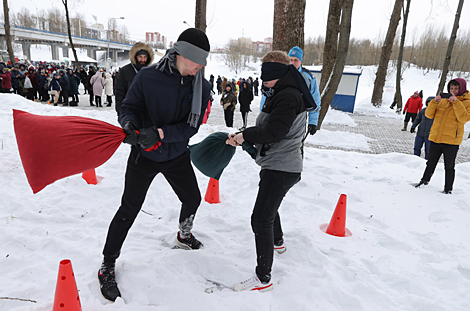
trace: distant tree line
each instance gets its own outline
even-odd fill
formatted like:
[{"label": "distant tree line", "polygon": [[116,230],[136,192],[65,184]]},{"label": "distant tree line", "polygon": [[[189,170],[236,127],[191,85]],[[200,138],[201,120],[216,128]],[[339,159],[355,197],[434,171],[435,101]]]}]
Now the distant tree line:
[{"label": "distant tree line", "polygon": [[[449,35],[450,31],[444,27],[438,28],[434,25],[429,25],[418,38],[415,31],[412,35],[408,45],[404,47],[404,51],[403,60],[408,67],[411,63],[415,65],[426,73],[432,70],[442,70],[449,40]],[[348,53],[346,64],[354,66],[363,66],[378,65],[379,60],[383,43],[381,40],[358,39],[350,38]],[[449,71],[463,74],[470,71],[470,31],[460,29],[453,50]],[[304,49],[304,64],[308,66],[312,64],[320,66],[323,62],[323,53],[325,42],[323,35],[318,37],[306,39]],[[396,62],[398,57],[399,45],[399,36],[396,36],[395,41],[392,48],[391,61]]]},{"label": "distant tree line", "polygon": [[[46,11],[42,10],[35,13],[37,14],[32,13],[26,8],[22,8],[17,13],[10,11],[10,22],[11,26],[15,26],[48,31],[67,34],[67,25],[65,13],[61,8],[55,7],[56,8],[51,8]],[[96,39],[107,40],[107,24],[104,25],[105,28],[100,30],[96,29],[91,29],[89,23],[88,25],[82,13],[75,13],[75,16],[70,16],[71,30],[72,36],[77,36]],[[129,31],[125,25],[119,26],[115,20],[111,20],[109,23],[109,40],[115,42],[131,44],[133,43],[130,39]],[[100,32],[104,33],[102,36]]]}]

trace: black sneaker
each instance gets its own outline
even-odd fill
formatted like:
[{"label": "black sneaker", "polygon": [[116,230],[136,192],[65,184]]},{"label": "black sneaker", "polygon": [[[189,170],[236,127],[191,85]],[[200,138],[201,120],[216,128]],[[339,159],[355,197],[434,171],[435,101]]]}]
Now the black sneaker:
[{"label": "black sneaker", "polygon": [[452,190],[445,190],[441,193],[448,194],[452,194]]},{"label": "black sneaker", "polygon": [[423,185],[428,185],[428,183],[430,182],[426,181],[421,180],[421,181],[413,186],[416,188],[418,188],[422,186]]},{"label": "black sneaker", "polygon": [[114,264],[113,266],[103,263],[98,273],[98,278],[100,283],[100,287],[102,295],[107,299],[114,302],[117,297],[121,297],[121,294],[117,286],[115,279],[115,275]]},{"label": "black sneaker", "polygon": [[191,233],[189,238],[181,238],[180,236],[180,232],[178,232],[177,235],[176,239],[176,243],[181,247],[185,249],[191,250],[195,250],[203,248],[203,244],[198,240],[195,238],[193,234],[192,235]]}]

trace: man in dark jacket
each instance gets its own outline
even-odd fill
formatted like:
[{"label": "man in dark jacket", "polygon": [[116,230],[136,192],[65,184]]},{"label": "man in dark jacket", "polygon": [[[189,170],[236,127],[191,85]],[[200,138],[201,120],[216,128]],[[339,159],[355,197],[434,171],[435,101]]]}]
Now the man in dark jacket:
[{"label": "man in dark jacket", "polygon": [[69,106],[68,99],[69,101],[69,94],[70,86],[69,79],[64,69],[60,69],[59,72],[60,78],[59,82],[62,90],[61,89],[60,95],[62,98],[63,102],[63,106]]},{"label": "man in dark jacket", "polygon": [[[429,138],[430,131],[434,120],[426,117],[425,114],[426,107],[425,106],[418,114],[416,118],[411,127],[410,133],[415,133],[415,128],[418,127],[418,130],[416,134],[414,146],[414,155],[420,156],[423,143],[425,144],[425,159],[428,160],[428,152],[430,143]],[[426,99],[426,106],[434,97],[431,96]]]},{"label": "man in dark jacket", "polygon": [[129,53],[129,57],[131,62],[120,69],[116,78],[114,86],[116,103],[115,108],[118,115],[119,116],[122,103],[135,77],[139,71],[143,68],[148,66],[153,63],[154,57],[154,52],[152,48],[147,44],[141,42],[137,42],[131,49]]},{"label": "man in dark jacket", "polygon": [[106,299],[114,301],[120,294],[114,276],[115,262],[119,256],[126,236],[141,208],[151,183],[157,174],[162,173],[182,203],[179,219],[179,230],[176,236],[176,243],[179,247],[191,250],[199,249],[203,246],[191,232],[195,215],[201,200],[201,196],[195,175],[190,160],[188,148],[189,138],[196,134],[202,122],[209,99],[211,90],[209,82],[205,80],[200,70],[205,66],[210,49],[208,38],[201,29],[190,28],[181,33],[176,43],[157,64],[141,70],[136,76],[123,102],[119,115],[119,121],[127,135],[124,142],[132,145],[125,176],[125,187],[119,209],[111,222],[103,251],[104,259],[98,274],[102,294]]}]

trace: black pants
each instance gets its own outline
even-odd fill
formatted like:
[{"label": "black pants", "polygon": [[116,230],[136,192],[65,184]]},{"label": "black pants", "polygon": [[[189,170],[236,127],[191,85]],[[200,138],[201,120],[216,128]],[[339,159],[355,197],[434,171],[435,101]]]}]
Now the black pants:
[{"label": "black pants", "polygon": [[225,109],[224,111],[224,115],[225,121],[227,127],[233,127],[234,112],[229,109]]},{"label": "black pants", "polygon": [[453,187],[453,183],[455,178],[455,160],[459,149],[459,145],[453,145],[440,143],[436,143],[431,140],[429,148],[428,160],[426,164],[426,168],[423,175],[422,180],[428,182],[429,182],[434,172],[442,153],[444,156],[445,182],[444,191],[452,191]]},{"label": "black pants", "polygon": [[62,96],[63,100],[63,104],[64,106],[68,106],[69,104],[69,90],[63,90],[60,92],[60,96]]},{"label": "black pants", "polygon": [[268,282],[271,277],[271,270],[273,261],[274,249],[274,240],[278,241],[282,239],[283,234],[278,210],[284,197],[292,186],[296,184],[300,179],[301,174],[262,169],[260,173],[259,189],[255,204],[251,218],[251,224],[255,237],[257,260],[256,275],[264,282]]},{"label": "black pants", "polygon": [[107,96],[107,103],[111,105],[112,103],[112,96],[108,95]]},{"label": "black pants", "polygon": [[93,87],[91,85],[88,90],[89,94],[89,100],[90,104],[92,104],[94,99]]},{"label": "black pants", "polygon": [[411,122],[414,122],[417,116],[417,113],[412,113],[406,112],[406,113],[405,117],[404,122],[409,122],[409,121],[411,117]]},{"label": "black pants", "polygon": [[182,223],[193,215],[194,218],[201,201],[201,196],[195,175],[190,160],[189,151],[172,160],[164,162],[155,162],[144,157],[133,147],[128,160],[125,178],[125,186],[120,207],[111,222],[103,252],[106,261],[112,261],[119,257],[120,251],[129,230],[142,207],[148,190],[153,180],[157,174],[162,173],[182,203],[179,219],[179,222]]},{"label": "black pants", "polygon": [[97,107],[102,107],[101,102],[101,96],[95,96],[95,103]]}]

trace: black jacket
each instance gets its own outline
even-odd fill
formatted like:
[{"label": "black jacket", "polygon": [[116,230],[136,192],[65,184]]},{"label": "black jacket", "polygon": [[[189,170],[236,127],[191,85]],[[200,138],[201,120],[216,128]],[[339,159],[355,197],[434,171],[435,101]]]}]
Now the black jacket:
[{"label": "black jacket", "polygon": [[190,138],[197,133],[209,101],[211,87],[209,82],[205,79],[203,81],[201,110],[197,128],[192,127],[187,123],[191,108],[193,88],[192,86],[193,76],[182,77],[175,68],[171,74],[167,68],[162,72],[153,65],[141,69],[135,78],[123,102],[119,116],[119,121],[122,126],[128,121],[133,122],[139,129],[155,126],[162,129],[164,133],[162,144],[158,149],[150,152],[144,151],[139,145],[138,149],[143,156],[157,162],[163,162],[176,158],[185,152]]},{"label": "black jacket", "polygon": [[116,111],[119,115],[121,109],[122,103],[134,79],[138,72],[138,71],[131,62],[120,69],[115,80],[114,88],[115,90],[115,100],[116,102],[115,107]]},{"label": "black jacket", "polygon": [[[247,82],[242,82],[241,87],[239,94],[238,100],[240,104],[240,112],[249,112],[250,110],[250,105],[253,100],[253,93]],[[246,83],[247,87],[245,90],[243,87],[244,83],[245,85]]]}]

